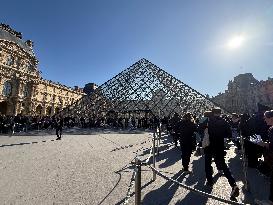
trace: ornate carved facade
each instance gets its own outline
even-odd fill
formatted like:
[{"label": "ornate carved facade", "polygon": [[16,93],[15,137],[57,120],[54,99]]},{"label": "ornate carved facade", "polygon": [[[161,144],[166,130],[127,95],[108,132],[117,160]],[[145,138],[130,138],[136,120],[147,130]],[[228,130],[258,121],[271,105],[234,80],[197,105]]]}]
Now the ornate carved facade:
[{"label": "ornate carved facade", "polygon": [[228,85],[228,89],[224,93],[220,93],[212,99],[212,100],[225,108],[231,112],[243,113],[246,112],[251,113],[251,114],[256,112],[258,108],[257,105],[259,103],[273,108],[273,78],[269,78],[265,81],[259,81],[255,79],[251,73],[244,73],[246,74],[241,74],[235,77],[233,81],[229,81]]},{"label": "ornate carved facade", "polygon": [[38,62],[33,51],[33,42],[29,40],[24,42],[22,39],[22,34],[11,29],[8,25],[0,24],[0,114],[13,115],[21,114],[26,115],[53,115],[85,95],[82,90],[76,87],[73,89],[63,85],[42,79],[42,78],[38,69]]}]

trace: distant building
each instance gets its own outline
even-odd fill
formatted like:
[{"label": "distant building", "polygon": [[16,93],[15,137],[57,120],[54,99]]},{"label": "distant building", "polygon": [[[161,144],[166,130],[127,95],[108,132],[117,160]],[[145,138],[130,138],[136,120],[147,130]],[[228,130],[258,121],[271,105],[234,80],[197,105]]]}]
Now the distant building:
[{"label": "distant building", "polygon": [[244,113],[244,112],[253,113],[257,112],[258,106],[257,108],[258,103],[269,106],[269,107],[273,108],[273,78],[269,78],[265,81],[259,81],[253,77],[252,73],[244,73],[246,74],[241,74],[235,77],[233,81],[229,81],[228,88],[224,93],[220,93],[216,96],[211,99],[231,112]]},{"label": "distant building", "polygon": [[23,114],[24,115],[47,115],[51,116],[85,95],[82,90],[77,87],[75,89],[47,80],[42,79],[38,66],[38,61],[33,51],[33,42],[29,40],[24,42],[22,39],[22,34],[14,30],[9,26],[4,24],[0,24],[0,114],[11,115]]},{"label": "distant building", "polygon": [[87,83],[83,89],[83,92],[88,95],[92,94],[98,87],[99,86],[94,83],[88,83],[88,85]]}]

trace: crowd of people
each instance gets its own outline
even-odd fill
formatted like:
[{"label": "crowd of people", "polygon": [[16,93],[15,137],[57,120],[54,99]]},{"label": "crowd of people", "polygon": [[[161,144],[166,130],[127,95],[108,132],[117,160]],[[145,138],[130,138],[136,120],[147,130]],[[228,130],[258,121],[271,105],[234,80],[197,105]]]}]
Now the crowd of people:
[{"label": "crowd of people", "polygon": [[273,120],[273,110],[260,110],[257,114],[250,116],[247,114],[242,114],[232,113],[232,115],[225,115],[221,113],[221,109],[215,108],[210,111],[206,111],[202,117],[198,119],[190,113],[187,113],[182,116],[176,113],[168,120],[167,129],[172,137],[176,147],[180,144],[182,163],[184,172],[190,174],[191,172],[189,169],[190,158],[193,150],[202,150],[204,155],[205,161],[206,185],[212,187],[215,183],[212,178],[213,170],[211,165],[213,158],[219,172],[223,174],[227,179],[231,187],[230,199],[235,201],[239,194],[239,189],[234,178],[225,161],[226,150],[228,149],[227,144],[228,141],[232,141],[237,148],[239,154],[240,153],[244,152],[246,162],[245,165],[254,168],[258,169],[261,173],[270,177],[270,193],[269,200],[263,201],[256,200],[256,203],[264,205],[269,204],[273,205]]},{"label": "crowd of people", "polygon": [[26,132],[32,130],[55,129],[56,127],[60,127],[60,122],[62,125],[62,127],[73,128],[71,127],[92,128],[104,128],[108,127],[120,129],[124,129],[131,128],[131,129],[138,128],[142,128],[146,129],[153,128],[159,123],[159,119],[156,117],[147,117],[143,116],[133,117],[120,117],[116,116],[104,117],[79,117],[65,116],[67,117],[55,116],[50,117],[48,116],[21,116],[23,115],[12,116],[0,115],[0,135],[1,133],[5,134],[19,132]]},{"label": "crowd of people", "polygon": [[[175,147],[180,145],[183,170],[185,173],[190,174],[189,165],[191,156],[194,150],[202,150],[204,155],[205,161],[206,185],[210,187],[214,185],[213,177],[212,160],[213,158],[219,172],[223,174],[227,179],[231,187],[231,192],[230,196],[231,200],[235,200],[239,195],[239,189],[234,178],[225,161],[225,157],[227,148],[227,141],[232,141],[236,146],[238,151],[244,152],[246,159],[246,166],[258,169],[261,173],[270,177],[270,195],[268,201],[257,201],[257,204],[273,204],[273,110],[260,110],[257,114],[253,115],[232,113],[230,116],[222,114],[220,108],[215,108],[210,111],[206,111],[202,117],[198,118],[190,113],[187,113],[182,116],[176,113],[171,117],[165,117],[160,120],[159,117],[153,116],[124,117],[112,116],[96,118],[97,117],[74,117],[68,116],[64,117],[56,116],[51,117],[47,116],[43,117],[35,116],[10,116],[0,115],[0,133],[11,133],[23,131],[49,129],[56,129],[57,140],[61,140],[63,127],[71,128],[75,126],[83,128],[93,128],[108,127],[120,129],[134,129],[138,128],[151,129],[159,126],[160,122],[163,125],[172,137]],[[263,155],[263,161],[260,160]]]}]

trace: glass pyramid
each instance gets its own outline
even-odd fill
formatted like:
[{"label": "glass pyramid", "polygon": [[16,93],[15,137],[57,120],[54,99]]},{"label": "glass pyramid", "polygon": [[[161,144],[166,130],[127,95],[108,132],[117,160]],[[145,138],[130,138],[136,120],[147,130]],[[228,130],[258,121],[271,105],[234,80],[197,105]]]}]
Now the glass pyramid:
[{"label": "glass pyramid", "polygon": [[127,115],[131,113],[149,113],[149,115],[158,116],[161,118],[165,116],[170,116],[176,112],[182,115],[187,112],[189,112],[197,116],[202,115],[206,111],[219,106],[206,97],[179,80],[145,59],[142,59],[137,62],[100,86],[90,95],[84,97],[62,111],[62,115],[69,115],[81,117],[104,117],[112,113]]}]

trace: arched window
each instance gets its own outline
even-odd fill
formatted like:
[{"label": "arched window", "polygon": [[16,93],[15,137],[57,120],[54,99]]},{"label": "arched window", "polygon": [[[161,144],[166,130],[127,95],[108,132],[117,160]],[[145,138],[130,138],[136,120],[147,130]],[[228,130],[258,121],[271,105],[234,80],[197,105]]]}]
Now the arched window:
[{"label": "arched window", "polygon": [[47,107],[46,111],[46,115],[50,116],[52,111],[52,107]]},{"label": "arched window", "polygon": [[40,105],[39,104],[36,108],[36,114],[41,115],[42,113],[42,106]]},{"label": "arched window", "polygon": [[11,83],[7,81],[7,82],[4,83],[4,85],[2,93],[4,96],[10,96],[12,92],[12,87]]},{"label": "arched window", "polygon": [[56,107],[55,110],[55,114],[58,114],[60,112],[60,108],[58,107]]}]

